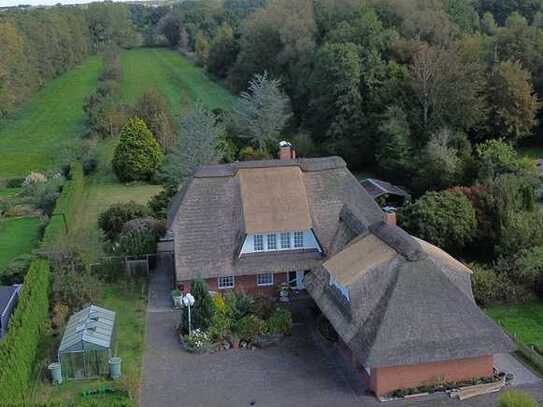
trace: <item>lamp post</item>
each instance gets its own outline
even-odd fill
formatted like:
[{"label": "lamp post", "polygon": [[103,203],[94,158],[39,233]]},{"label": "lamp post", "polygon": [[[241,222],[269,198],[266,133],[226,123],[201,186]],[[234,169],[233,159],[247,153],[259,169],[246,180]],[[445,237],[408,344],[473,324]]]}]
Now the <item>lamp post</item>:
[{"label": "lamp post", "polygon": [[184,306],[188,307],[188,319],[189,333],[189,337],[191,334],[191,306],[193,306],[195,302],[195,300],[193,296],[189,293],[184,296],[183,297],[182,301]]}]

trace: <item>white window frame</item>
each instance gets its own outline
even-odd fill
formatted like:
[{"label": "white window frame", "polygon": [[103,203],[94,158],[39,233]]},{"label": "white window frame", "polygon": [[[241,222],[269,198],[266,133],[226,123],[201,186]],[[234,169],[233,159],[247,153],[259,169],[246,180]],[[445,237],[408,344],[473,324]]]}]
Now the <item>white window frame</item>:
[{"label": "white window frame", "polygon": [[297,231],[293,233],[294,237],[293,238],[294,248],[304,248],[304,232],[302,231]]},{"label": "white window frame", "polygon": [[[267,249],[269,251],[273,251],[278,250],[278,241],[277,236],[275,233],[271,233],[266,235],[266,239]],[[273,245],[270,245],[270,241],[274,242],[273,243]]]},{"label": "white window frame", "polygon": [[[253,244],[254,250],[259,252],[265,250],[264,245],[264,236],[261,234],[255,234],[253,237]],[[258,241],[258,245],[257,243]]]},{"label": "white window frame", "polygon": [[[292,247],[291,240],[291,233],[289,232],[281,232],[280,235],[280,248],[283,249],[289,249]],[[288,246],[285,246],[284,243],[285,243],[288,242]]]},{"label": "white window frame", "polygon": [[[259,273],[261,274],[257,274],[257,286],[261,287],[272,286],[273,286],[274,278],[274,277],[273,273]],[[260,278],[265,276],[267,277],[269,276],[270,277],[269,281],[263,282],[259,281]]]},{"label": "white window frame", "polygon": [[233,275],[229,276],[222,276],[217,278],[217,285],[218,289],[227,289],[234,288],[235,284],[235,279]]}]

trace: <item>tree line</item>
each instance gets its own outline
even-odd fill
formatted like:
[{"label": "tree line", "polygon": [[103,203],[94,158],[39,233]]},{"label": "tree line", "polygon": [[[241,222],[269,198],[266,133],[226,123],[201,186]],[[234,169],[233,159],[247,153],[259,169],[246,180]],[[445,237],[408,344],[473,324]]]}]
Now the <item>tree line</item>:
[{"label": "tree line", "polygon": [[9,10],[0,14],[0,119],[11,113],[22,103],[28,100],[35,91],[52,79],[74,67],[88,56],[112,45],[128,47],[136,43],[136,35],[132,22],[129,7],[123,4],[109,3],[94,3],[85,8],[75,7],[61,7]]}]

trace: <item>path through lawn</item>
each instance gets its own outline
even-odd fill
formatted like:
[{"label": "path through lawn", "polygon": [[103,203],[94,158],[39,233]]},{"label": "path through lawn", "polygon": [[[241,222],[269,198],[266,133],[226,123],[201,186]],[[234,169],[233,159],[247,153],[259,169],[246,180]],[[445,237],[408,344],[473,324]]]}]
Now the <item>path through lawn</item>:
[{"label": "path through lawn", "polygon": [[85,98],[95,89],[102,64],[100,57],[95,56],[87,59],[82,65],[53,80],[33,97],[12,119],[2,123],[0,130],[0,179],[25,176],[32,170],[46,170],[53,166],[67,156],[68,150],[78,143],[83,126],[83,107]]}]

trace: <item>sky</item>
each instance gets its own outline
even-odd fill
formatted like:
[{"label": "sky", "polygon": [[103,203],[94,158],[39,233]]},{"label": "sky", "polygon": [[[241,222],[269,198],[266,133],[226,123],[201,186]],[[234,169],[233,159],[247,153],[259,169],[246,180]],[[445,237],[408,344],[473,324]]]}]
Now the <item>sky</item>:
[{"label": "sky", "polygon": [[[0,0],[0,7],[5,6],[15,6],[20,4],[33,5],[33,6],[40,5],[54,5],[58,3],[67,4],[76,4],[89,3],[97,0]],[[141,1],[139,0],[131,0],[134,1]],[[116,0],[114,1],[120,1]]]}]

